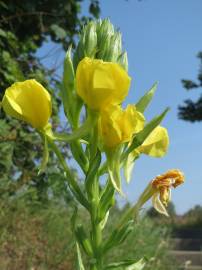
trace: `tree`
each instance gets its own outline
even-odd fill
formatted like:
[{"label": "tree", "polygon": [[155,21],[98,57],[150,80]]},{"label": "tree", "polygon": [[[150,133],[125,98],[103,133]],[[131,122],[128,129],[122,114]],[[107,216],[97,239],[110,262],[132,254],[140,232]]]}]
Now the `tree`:
[{"label": "tree", "polygon": [[[194,102],[195,101],[190,100],[190,99],[185,101],[185,105],[181,106],[179,106],[179,118],[184,120],[187,121],[193,122],[198,121],[202,121],[202,95],[201,95],[198,100]],[[183,87],[187,90],[197,89],[202,87],[202,52],[199,52],[197,56],[200,60],[200,67],[198,77],[198,82],[194,82],[190,80],[182,80]]]},{"label": "tree", "polygon": [[[80,27],[92,16],[98,17],[100,10],[98,0],[91,0],[89,6],[89,18],[81,16],[82,0],[38,0],[32,1],[22,0],[18,1],[12,0],[0,0],[0,100],[2,99],[5,89],[13,83],[17,81],[21,81],[31,78],[35,78],[41,83],[52,93],[53,113],[52,124],[55,128],[59,128],[58,111],[60,104],[59,92],[60,84],[58,80],[54,69],[46,69],[36,55],[37,50],[41,47],[43,43],[49,39],[54,42],[61,44],[65,50],[70,44],[74,44],[75,37],[79,32]],[[50,156],[50,163],[49,168],[45,175],[38,176],[36,166],[40,161],[42,154],[43,146],[41,140],[38,135],[26,124],[13,119],[8,119],[1,109],[0,114],[0,195],[12,196],[25,190],[34,196],[41,199],[46,200],[49,194],[48,190],[51,186],[53,194],[61,194],[65,189],[67,185],[60,169],[57,168],[54,157]]]}]

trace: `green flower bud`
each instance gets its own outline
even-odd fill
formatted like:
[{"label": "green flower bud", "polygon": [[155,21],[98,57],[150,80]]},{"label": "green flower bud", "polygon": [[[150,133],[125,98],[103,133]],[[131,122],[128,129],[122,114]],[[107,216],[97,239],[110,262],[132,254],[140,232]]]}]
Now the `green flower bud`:
[{"label": "green flower bud", "polygon": [[125,52],[121,54],[118,58],[118,62],[127,72],[128,70],[128,61],[127,52]]},{"label": "green flower bud", "polygon": [[123,52],[122,51],[122,40],[121,33],[115,30],[109,19],[105,19],[103,20],[99,20],[95,22],[92,21],[87,23],[87,25],[83,28],[78,45],[75,52],[74,57],[74,68],[76,69],[79,62],[85,57],[100,59],[105,61],[119,63],[127,70],[127,56],[125,55],[122,56]]},{"label": "green flower bud", "polygon": [[119,56],[122,52],[122,48],[121,35],[119,32],[115,32],[113,36],[111,36],[108,40],[108,46],[105,53],[104,58],[105,61],[117,62]]},{"label": "green flower bud", "polygon": [[75,69],[76,69],[79,62],[85,57],[95,58],[94,57],[97,50],[97,42],[96,23],[94,22],[89,22],[83,29],[82,33],[81,34],[79,42],[77,46],[76,51],[74,55],[74,65]]},{"label": "green flower bud", "polygon": [[114,33],[114,28],[112,24],[111,24],[109,19],[104,19],[102,22],[100,19],[97,23],[97,28],[98,42],[98,46],[101,48],[105,42],[105,40],[109,37],[111,37]]},{"label": "green flower bud", "polygon": [[97,41],[96,24],[94,22],[90,22],[86,27],[84,32],[85,40],[84,39],[85,45],[84,43],[85,56],[92,58],[93,58],[96,52],[97,48]]}]

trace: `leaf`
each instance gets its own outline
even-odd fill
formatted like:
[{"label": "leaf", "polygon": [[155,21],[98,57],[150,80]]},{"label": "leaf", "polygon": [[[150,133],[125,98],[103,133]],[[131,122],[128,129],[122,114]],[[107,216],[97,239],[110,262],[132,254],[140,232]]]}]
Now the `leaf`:
[{"label": "leaf", "polygon": [[143,113],[151,101],[156,90],[158,83],[156,82],[146,94],[138,101],[136,105],[135,105],[138,111]]},{"label": "leaf", "polygon": [[117,147],[112,149],[107,149],[106,153],[107,159],[107,163],[108,171],[112,185],[113,185],[117,192],[124,196],[121,186],[121,179],[120,172],[121,160],[120,162],[122,148],[121,147]]},{"label": "leaf", "polygon": [[102,230],[103,230],[108,220],[109,215],[109,211],[108,210],[104,218],[100,223],[100,226]]},{"label": "leaf", "polygon": [[87,236],[87,235],[82,225],[81,224],[77,226],[75,230],[75,234],[78,242],[82,247],[85,252],[88,256],[92,256],[93,252],[91,243]]},{"label": "leaf", "polygon": [[98,149],[97,152],[97,153],[93,160],[91,161],[89,169],[87,173],[86,179],[85,180],[85,184],[87,193],[91,195],[92,197],[93,193],[92,195],[93,189],[93,184],[96,179],[96,175],[98,171],[101,161],[101,153]]},{"label": "leaf", "polygon": [[102,221],[105,217],[110,208],[114,203],[114,196],[115,190],[113,185],[112,184],[110,179],[109,179],[107,184],[104,190],[103,191],[102,195],[99,201],[98,208],[99,209],[98,214],[99,220],[101,220]]},{"label": "leaf", "polygon": [[123,269],[128,270],[142,270],[144,268],[145,264],[145,259],[142,259],[137,262],[134,262],[134,260],[124,260],[119,262],[113,263],[108,264],[105,268],[106,269],[112,269],[127,266]]},{"label": "leaf", "polygon": [[77,270],[85,270],[82,260],[81,254],[80,250],[79,245],[80,244],[76,243],[77,255]]},{"label": "leaf", "polygon": [[134,138],[130,146],[124,154],[123,157],[123,159],[127,158],[128,154],[132,151],[134,150],[142,144],[149,135],[161,122],[162,121],[169,110],[169,108],[167,108],[163,113],[158,116],[155,117],[147,124],[146,125],[143,130],[142,130],[138,133],[137,134]]},{"label": "leaf", "polygon": [[107,251],[115,246],[117,246],[124,242],[124,241],[131,232],[133,231],[134,227],[134,220],[130,220],[122,226],[115,229],[111,234],[107,241],[103,246],[103,252],[107,252]]},{"label": "leaf", "polygon": [[124,269],[126,270],[142,270],[144,267],[146,263],[144,258],[140,260],[132,265],[129,266]]}]

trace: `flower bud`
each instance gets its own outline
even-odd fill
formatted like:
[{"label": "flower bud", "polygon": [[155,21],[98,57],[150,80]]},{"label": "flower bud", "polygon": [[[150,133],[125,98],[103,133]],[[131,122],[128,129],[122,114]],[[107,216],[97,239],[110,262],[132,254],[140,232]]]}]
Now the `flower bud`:
[{"label": "flower bud", "polygon": [[128,71],[128,61],[127,52],[124,52],[124,53],[120,55],[118,59],[118,63],[127,71]]},{"label": "flower bud", "polygon": [[91,59],[86,57],[79,63],[76,73],[76,87],[77,93],[90,108],[98,111],[104,108],[110,104],[114,105],[122,103],[128,93],[129,88],[131,79],[122,67],[115,63],[107,62],[100,60]]},{"label": "flower bud", "polygon": [[85,26],[81,34],[79,42],[74,55],[74,67],[76,68],[78,64],[85,56],[87,57],[94,58],[94,56],[97,50],[97,39],[96,26],[95,22],[90,21],[86,26]]},{"label": "flower bud", "polygon": [[93,58],[96,52],[97,45],[97,41],[96,24],[94,22],[90,22],[86,27],[85,32],[84,30],[85,42],[84,48],[85,52],[85,56],[92,58]]},{"label": "flower bud", "polygon": [[104,19],[103,21],[99,20],[97,23],[97,38],[98,46],[100,49],[101,50],[107,38],[110,38],[114,33],[114,28],[112,24],[111,24],[109,19]]},{"label": "flower bud", "polygon": [[117,62],[118,58],[121,54],[122,52],[121,35],[119,32],[116,32],[113,36],[109,37],[106,41],[107,45],[105,49],[105,52],[102,59],[106,61]]},{"label": "flower bud", "polygon": [[51,99],[50,95],[46,89],[39,83],[36,80],[32,79],[31,80],[27,80],[23,82],[17,82],[13,84],[8,88],[6,90],[2,101],[2,105],[5,112],[7,114],[20,120],[22,120],[30,124],[35,128],[40,129],[44,129],[47,125],[49,119],[51,115]]}]

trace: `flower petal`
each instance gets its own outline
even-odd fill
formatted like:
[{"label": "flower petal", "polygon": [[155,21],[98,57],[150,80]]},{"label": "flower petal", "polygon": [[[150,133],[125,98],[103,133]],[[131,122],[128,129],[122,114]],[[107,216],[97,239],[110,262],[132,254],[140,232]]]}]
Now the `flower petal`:
[{"label": "flower petal", "polygon": [[163,127],[159,126],[156,128],[155,128],[142,145],[138,148],[139,152],[146,154],[150,156],[157,157],[161,157],[165,155],[167,151],[169,144],[169,139],[167,129]]},{"label": "flower petal", "polygon": [[125,70],[120,66],[116,63],[101,61],[103,60],[91,59],[87,57],[81,60],[77,68],[76,75],[76,83],[77,93],[91,109],[98,110],[105,108],[110,104],[115,105],[120,104],[125,98],[127,96],[130,85],[130,78]]}]

